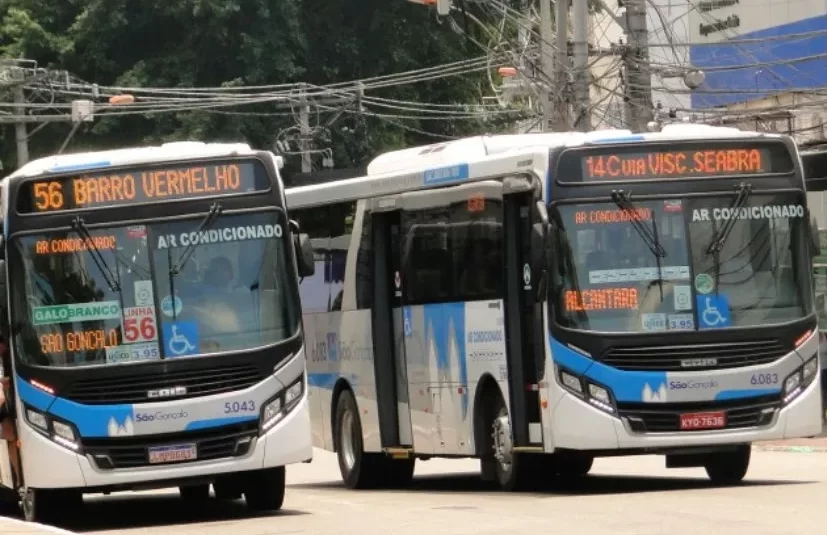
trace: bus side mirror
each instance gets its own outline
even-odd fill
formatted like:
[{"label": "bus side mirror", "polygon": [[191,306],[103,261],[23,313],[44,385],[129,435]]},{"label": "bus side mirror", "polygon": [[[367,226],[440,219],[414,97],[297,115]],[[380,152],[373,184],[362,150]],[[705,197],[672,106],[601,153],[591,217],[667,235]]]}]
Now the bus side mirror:
[{"label": "bus side mirror", "polygon": [[821,254],[820,232],[816,218],[813,216],[811,216],[810,221],[810,240],[811,252],[812,256],[817,256]]},{"label": "bus side mirror", "polygon": [[315,271],[315,261],[313,248],[308,234],[300,234],[296,235],[295,242],[298,272],[300,277],[302,278],[314,275]]},{"label": "bus side mirror", "polygon": [[5,308],[7,301],[6,272],[6,265],[5,260],[0,259],[0,308]]}]

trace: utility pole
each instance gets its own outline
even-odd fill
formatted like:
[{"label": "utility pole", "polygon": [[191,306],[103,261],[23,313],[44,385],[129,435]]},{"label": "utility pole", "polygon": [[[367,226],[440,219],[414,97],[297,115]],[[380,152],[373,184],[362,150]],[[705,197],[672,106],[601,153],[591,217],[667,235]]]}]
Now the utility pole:
[{"label": "utility pole", "polygon": [[625,65],[625,124],[635,132],[642,132],[648,130],[648,123],[654,120],[654,115],[651,82],[651,73],[648,50],[648,35],[646,5],[646,0],[625,0],[625,8],[626,30],[628,45],[623,57]]},{"label": "utility pole", "polygon": [[[568,0],[556,0],[555,26],[556,34],[556,56],[554,64],[555,70],[553,91],[556,91],[556,111],[554,119],[554,130],[560,132],[570,130],[570,123],[567,97],[568,91],[568,69],[569,65],[568,54]],[[544,6],[550,20],[551,16],[549,0],[540,0]]]},{"label": "utility pole", "polygon": [[[17,168],[21,167],[29,162],[28,137],[27,128],[25,122],[19,121],[15,123],[15,136],[17,148]],[[21,83],[16,85],[12,88],[15,113],[19,118],[25,116],[25,97],[23,89],[22,80]]]},{"label": "utility pole", "polygon": [[309,144],[310,132],[310,127],[309,118],[310,108],[307,101],[306,91],[304,89],[300,103],[299,117],[300,125],[300,148],[302,160],[302,173],[312,173],[312,161]]},{"label": "utility pole", "polygon": [[552,26],[553,22],[550,0],[540,0],[540,34],[541,66],[542,72],[541,87],[548,88],[543,93],[542,111],[543,115],[541,131],[560,131],[565,129],[561,122],[560,113],[564,105],[559,96],[565,93],[560,90],[558,72],[552,41],[554,34]]},{"label": "utility pole", "polygon": [[573,8],[573,63],[575,100],[574,111],[574,123],[577,130],[585,132],[591,130],[590,113],[590,92],[589,57],[589,13],[588,0],[572,0]]}]

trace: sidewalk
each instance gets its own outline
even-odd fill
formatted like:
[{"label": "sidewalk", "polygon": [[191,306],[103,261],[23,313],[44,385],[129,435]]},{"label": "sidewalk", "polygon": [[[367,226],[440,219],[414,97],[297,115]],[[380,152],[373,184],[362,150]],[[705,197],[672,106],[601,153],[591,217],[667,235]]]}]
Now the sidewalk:
[{"label": "sidewalk", "polygon": [[47,525],[32,523],[28,523],[23,521],[2,516],[0,516],[0,534],[7,535],[76,535],[71,532]]}]

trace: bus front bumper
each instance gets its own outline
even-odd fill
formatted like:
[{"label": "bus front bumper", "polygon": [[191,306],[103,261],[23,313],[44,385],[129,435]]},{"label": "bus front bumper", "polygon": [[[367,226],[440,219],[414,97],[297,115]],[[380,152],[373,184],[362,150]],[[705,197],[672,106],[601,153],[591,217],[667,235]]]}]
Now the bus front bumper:
[{"label": "bus front bumper", "polygon": [[101,470],[89,456],[76,453],[59,445],[25,425],[21,425],[21,434],[23,469],[27,486],[35,488],[52,488],[125,489],[132,488],[141,489],[177,486],[166,482],[184,481],[189,479],[209,481],[211,477],[232,473],[257,470],[312,460],[312,449],[308,398],[306,394],[300,403],[270,430],[253,440],[247,453],[243,456],[175,464],[154,465],[132,468]]},{"label": "bus front bumper", "polygon": [[673,448],[713,446],[817,436],[822,432],[822,403],[821,382],[818,376],[807,388],[788,404],[779,408],[760,426],[703,431],[652,432],[635,431],[627,418],[614,416],[590,405],[570,393],[559,390],[550,415],[551,441],[553,447],[580,450],[638,450],[642,453],[654,450],[667,450]]}]

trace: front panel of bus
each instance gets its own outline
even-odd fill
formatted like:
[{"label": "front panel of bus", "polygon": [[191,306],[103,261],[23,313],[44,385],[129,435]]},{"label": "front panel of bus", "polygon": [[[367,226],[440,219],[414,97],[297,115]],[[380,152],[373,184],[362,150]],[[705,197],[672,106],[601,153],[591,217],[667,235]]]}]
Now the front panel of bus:
[{"label": "front panel of bus", "polygon": [[812,263],[809,220],[800,168],[794,147],[780,140],[739,139],[735,140],[602,145],[554,152],[551,157],[549,212],[553,229],[552,282],[549,298],[549,342],[555,369],[555,387],[563,392],[553,425],[555,445],[580,449],[628,448],[744,441],[812,434],[820,432],[816,324],[810,275]]},{"label": "front panel of bus", "polygon": [[[14,181],[10,186],[7,225],[12,338],[17,390],[21,403],[24,471],[29,487],[85,487],[208,474],[212,471],[249,470],[307,460],[310,453],[298,292],[290,230],[273,161],[265,155],[254,158],[193,161],[72,173]],[[294,437],[282,436],[265,451],[267,435],[286,427]]]}]

